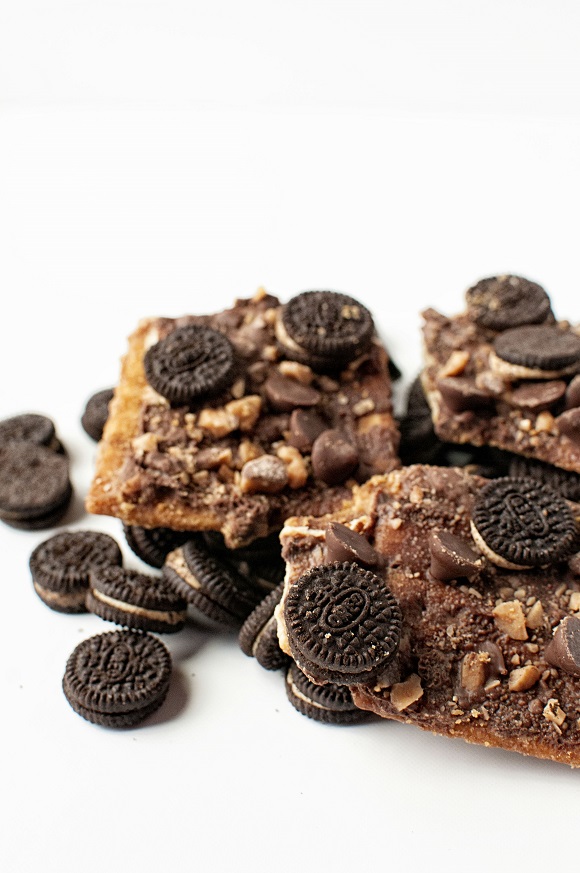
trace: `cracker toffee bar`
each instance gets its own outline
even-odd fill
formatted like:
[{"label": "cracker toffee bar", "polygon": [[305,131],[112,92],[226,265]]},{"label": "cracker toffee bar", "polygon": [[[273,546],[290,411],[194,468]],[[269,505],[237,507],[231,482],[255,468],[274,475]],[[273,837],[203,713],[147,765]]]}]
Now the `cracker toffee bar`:
[{"label": "cracker toffee bar", "polygon": [[[446,736],[580,766],[580,568],[578,559],[577,506],[529,479],[486,480],[460,469],[415,465],[378,476],[355,490],[351,503],[338,512],[321,518],[299,517],[288,520],[280,536],[287,568],[284,596],[276,611],[281,647],[290,654],[286,609],[292,587],[337,555],[332,531],[348,529],[349,537],[363,539],[377,555],[373,569],[398,600],[403,618],[398,652],[370,683],[351,685],[354,702],[363,709]],[[351,553],[369,566],[365,550],[349,544]]]},{"label": "cracker toffee bar", "polygon": [[[388,355],[375,332],[370,312],[351,298],[331,292],[305,292],[282,307],[278,299],[261,290],[251,299],[238,300],[232,308],[214,315],[145,319],[131,336],[98,454],[95,475],[87,500],[87,511],[119,517],[127,524],[153,528],[221,531],[229,548],[236,548],[281,528],[286,517],[303,513],[323,514],[337,509],[350,494],[355,483],[398,466],[398,432],[392,413]],[[191,394],[183,393],[188,367]]]},{"label": "cracker toffee bar", "polygon": [[449,318],[431,308],[425,311],[423,332],[425,365],[422,375],[422,383],[430,408],[437,437],[446,442],[495,447],[580,473],[580,338],[577,327],[554,317],[548,296],[540,286],[518,276],[500,276],[482,280],[466,291],[466,311]]}]

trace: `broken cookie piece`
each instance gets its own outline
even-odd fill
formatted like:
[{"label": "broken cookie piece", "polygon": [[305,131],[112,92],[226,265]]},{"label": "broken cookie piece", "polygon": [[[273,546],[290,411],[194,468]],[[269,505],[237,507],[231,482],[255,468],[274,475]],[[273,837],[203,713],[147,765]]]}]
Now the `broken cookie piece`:
[{"label": "broken cookie piece", "polygon": [[132,335],[98,454],[96,471],[86,504],[90,512],[120,517],[126,524],[152,528],[221,531],[229,548],[240,547],[281,528],[285,517],[303,513],[323,514],[339,507],[350,494],[355,483],[398,467],[398,432],[392,413],[388,355],[377,337],[369,311],[350,297],[332,292],[307,292],[283,305],[261,289],[252,299],[238,300],[232,309],[213,315],[145,319]]},{"label": "broken cookie piece", "polygon": [[564,321],[555,321],[547,293],[540,286],[520,277],[507,275],[482,280],[466,292],[467,311],[449,318],[432,309],[425,310],[423,329],[425,360],[422,382],[430,408],[436,434],[443,441],[495,447],[580,473],[580,395],[577,386],[580,369],[580,336],[577,328]]},{"label": "broken cookie piece", "polygon": [[[280,536],[287,567],[284,595],[276,610],[280,644],[287,653],[292,653],[292,633],[287,618],[293,590],[316,566],[331,574],[333,565],[328,563],[326,539],[339,523],[364,538],[381,559],[372,569],[400,604],[402,620],[398,650],[371,681],[349,683],[356,705],[379,715],[451,737],[580,766],[580,621],[576,613],[580,598],[580,580],[569,567],[566,551],[544,554],[540,567],[511,569],[491,562],[480,550],[472,535],[471,519],[483,491],[487,501],[495,484],[461,469],[415,465],[392,472],[354,489],[353,499],[338,512],[321,518],[303,517],[288,520]],[[520,544],[537,540],[535,504],[500,480],[493,510],[502,534],[518,533]],[[556,506],[561,498],[544,486],[541,493]],[[443,566],[439,579],[431,572],[434,555]],[[544,516],[550,525],[550,507]]]}]

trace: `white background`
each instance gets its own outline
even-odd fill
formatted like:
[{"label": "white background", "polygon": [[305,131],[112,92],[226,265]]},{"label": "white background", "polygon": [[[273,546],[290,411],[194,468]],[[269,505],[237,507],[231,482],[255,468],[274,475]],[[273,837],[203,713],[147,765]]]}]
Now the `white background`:
[{"label": "white background", "polygon": [[[70,452],[76,501],[65,523],[120,534],[119,522],[83,515],[82,500],[90,480],[95,448],[78,421],[88,395],[115,382],[126,337],[143,315],[214,311],[263,285],[283,299],[311,287],[348,291],[370,306],[408,385],[420,365],[419,310],[429,305],[458,312],[464,288],[482,276],[508,270],[541,281],[551,294],[557,315],[580,320],[578,241],[580,126],[579,10],[577,3],[532,0],[417,2],[182,2],[0,0],[0,417],[33,410],[50,414]],[[174,656],[174,680],[167,704],[147,726],[123,733],[96,728],[73,714],[59,688],[67,656],[81,639],[109,628],[95,616],[62,616],[47,609],[33,593],[26,560],[45,533],[20,533],[1,526],[3,622],[0,646],[2,737],[0,868],[6,871],[229,870],[431,870],[444,865],[486,870],[568,868],[577,862],[578,774],[562,766],[435,737],[384,721],[354,728],[331,728],[304,719],[287,703],[281,675],[268,673],[241,654],[234,639],[187,630],[167,642]],[[128,566],[140,564],[125,548]]]}]

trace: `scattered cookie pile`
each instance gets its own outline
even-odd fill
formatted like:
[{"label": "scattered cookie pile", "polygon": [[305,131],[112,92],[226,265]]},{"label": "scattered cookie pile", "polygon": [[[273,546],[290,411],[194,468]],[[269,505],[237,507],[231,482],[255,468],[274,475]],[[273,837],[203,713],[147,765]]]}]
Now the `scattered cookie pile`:
[{"label": "scattered cookie pile", "polygon": [[[447,735],[580,766],[580,539],[580,335],[568,322],[556,320],[546,291],[518,276],[484,279],[466,292],[467,311],[450,319],[430,309],[424,313],[425,369],[412,386],[399,431],[392,414],[391,374],[397,373],[376,333],[371,313],[352,297],[327,291],[302,293],[284,305],[263,291],[218,315],[147,319],[131,336],[118,387],[91,397],[82,419],[84,430],[100,442],[95,475],[86,504],[90,512],[120,517],[129,547],[162,575],[151,576],[123,568],[120,548],[105,534],[63,531],[38,545],[29,565],[37,593],[51,608],[71,612],[87,609],[125,628],[83,641],[69,658],[62,686],[71,706],[86,719],[105,726],[136,725],[162,704],[169,686],[170,656],[155,634],[178,632],[189,619],[217,629],[238,630],[240,649],[267,670],[285,670],[288,699],[300,712],[326,723],[351,724],[375,714]],[[65,457],[46,447],[55,436],[27,438],[24,421],[0,424],[0,518],[36,529],[53,524],[66,507],[68,468]],[[38,456],[43,488],[35,488],[26,477],[34,452],[60,459],[62,470]]]}]

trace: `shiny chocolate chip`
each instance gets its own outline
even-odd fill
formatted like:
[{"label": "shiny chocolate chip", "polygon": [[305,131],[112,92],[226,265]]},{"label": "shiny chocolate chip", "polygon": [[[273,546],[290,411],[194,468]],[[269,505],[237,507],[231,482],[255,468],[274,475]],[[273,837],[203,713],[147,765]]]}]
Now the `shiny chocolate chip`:
[{"label": "shiny chocolate chip", "polygon": [[491,409],[495,403],[492,395],[476,386],[472,380],[462,377],[447,377],[437,380],[437,386],[447,407],[454,413],[459,413],[470,410]]},{"label": "shiny chocolate chip", "polygon": [[565,402],[565,408],[570,409],[580,407],[580,375],[576,375],[571,381],[566,389]]},{"label": "shiny chocolate chip", "polygon": [[290,412],[299,407],[313,407],[320,401],[320,394],[316,389],[278,373],[273,373],[267,379],[264,386],[265,393],[271,407],[277,412]]},{"label": "shiny chocolate chip", "polygon": [[294,447],[302,451],[310,451],[315,440],[323,431],[327,429],[327,424],[322,416],[314,410],[310,409],[295,409],[290,416],[290,436],[288,442]]},{"label": "shiny chocolate chip", "polygon": [[350,443],[342,432],[336,429],[329,429],[320,434],[313,444],[311,456],[314,476],[329,485],[338,485],[354,472],[358,464],[358,455],[354,446]]},{"label": "shiny chocolate chip", "polygon": [[429,570],[432,577],[441,581],[447,581],[461,577],[471,577],[481,568],[482,560],[466,541],[448,531],[432,531],[429,542],[431,561]]},{"label": "shiny chocolate chip", "polygon": [[556,418],[556,423],[559,433],[566,436],[575,444],[580,444],[580,407],[575,407],[564,412]]},{"label": "shiny chocolate chip", "polygon": [[561,380],[552,380],[554,381],[524,383],[512,391],[507,401],[513,406],[526,412],[537,413],[554,407],[564,396],[566,392],[566,383]]},{"label": "shiny chocolate chip", "polygon": [[544,655],[547,662],[556,667],[576,676],[580,676],[580,619],[574,616],[566,616],[556,629],[552,640],[546,647]]},{"label": "shiny chocolate chip", "polygon": [[328,563],[349,561],[357,563],[365,567],[375,566],[379,561],[379,555],[364,536],[337,522],[331,522],[326,532],[326,559]]}]

